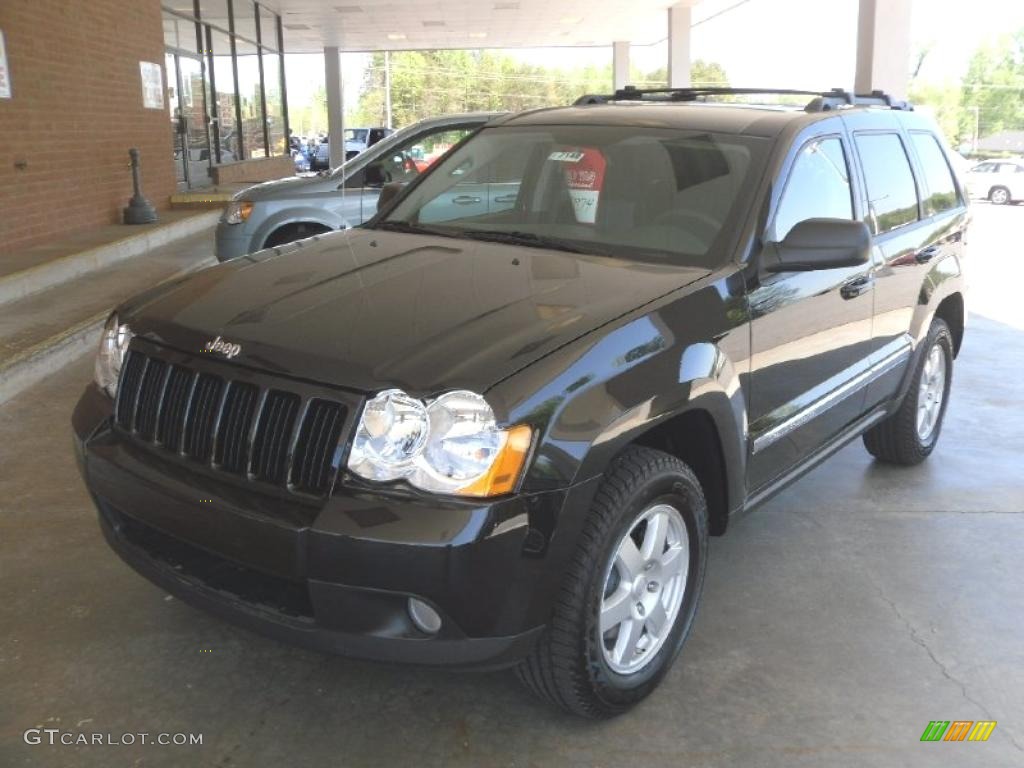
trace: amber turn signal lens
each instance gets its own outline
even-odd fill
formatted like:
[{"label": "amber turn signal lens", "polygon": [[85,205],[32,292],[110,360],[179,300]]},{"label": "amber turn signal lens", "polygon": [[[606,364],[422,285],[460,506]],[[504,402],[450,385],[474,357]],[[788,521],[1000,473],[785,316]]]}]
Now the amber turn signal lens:
[{"label": "amber turn signal lens", "polygon": [[458,490],[457,494],[462,496],[487,497],[500,495],[512,492],[515,488],[529,455],[533,437],[532,429],[524,424],[504,430],[505,438],[497,456],[487,473],[469,485]]}]

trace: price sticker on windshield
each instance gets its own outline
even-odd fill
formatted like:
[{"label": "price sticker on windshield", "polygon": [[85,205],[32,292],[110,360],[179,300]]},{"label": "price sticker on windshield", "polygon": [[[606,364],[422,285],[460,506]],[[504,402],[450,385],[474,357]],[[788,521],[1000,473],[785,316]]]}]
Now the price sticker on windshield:
[{"label": "price sticker on windshield", "polygon": [[549,160],[562,163],[562,171],[573,207],[575,218],[578,223],[594,224],[606,170],[606,161],[604,155],[597,148],[583,147],[554,151],[549,156]]}]

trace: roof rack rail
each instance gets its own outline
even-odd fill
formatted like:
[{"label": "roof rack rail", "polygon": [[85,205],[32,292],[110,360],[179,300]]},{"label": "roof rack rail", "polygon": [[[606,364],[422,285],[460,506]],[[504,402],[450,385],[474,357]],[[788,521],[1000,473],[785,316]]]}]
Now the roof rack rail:
[{"label": "roof rack rail", "polygon": [[818,112],[853,106],[882,106],[896,110],[910,111],[914,108],[909,102],[898,100],[880,90],[873,91],[869,94],[856,94],[846,89],[836,88],[826,91],[766,88],[703,87],[642,89],[629,85],[611,94],[586,94],[574,103],[578,106],[605,103],[613,101],[652,101],[691,102],[711,96],[752,95],[762,94],[773,95],[814,96],[803,109],[808,112]]}]

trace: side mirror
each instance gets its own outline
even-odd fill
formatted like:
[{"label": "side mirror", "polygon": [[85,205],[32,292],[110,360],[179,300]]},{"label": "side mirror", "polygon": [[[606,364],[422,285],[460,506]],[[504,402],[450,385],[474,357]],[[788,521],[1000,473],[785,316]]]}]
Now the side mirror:
[{"label": "side mirror", "polygon": [[858,266],[868,263],[870,258],[871,238],[870,231],[864,222],[844,219],[816,218],[798,222],[780,243],[769,243],[765,248],[762,256],[764,268],[769,272],[806,271]]},{"label": "side mirror", "polygon": [[382,211],[401,193],[405,185],[400,182],[392,182],[384,185],[381,190],[377,200],[377,212]]},{"label": "side mirror", "polygon": [[384,169],[381,164],[376,162],[368,165],[363,169],[364,182],[364,186],[371,187],[383,187],[386,183],[390,181],[390,176]]}]

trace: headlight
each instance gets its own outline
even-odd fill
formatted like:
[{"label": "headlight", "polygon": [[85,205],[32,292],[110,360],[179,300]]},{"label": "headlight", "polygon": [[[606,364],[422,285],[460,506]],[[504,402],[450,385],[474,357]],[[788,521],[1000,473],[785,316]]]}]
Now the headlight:
[{"label": "headlight", "polygon": [[115,397],[121,368],[131,339],[133,334],[127,325],[120,324],[116,313],[112,313],[103,329],[95,363],[95,381],[111,398]]},{"label": "headlight", "polygon": [[222,221],[227,224],[233,225],[242,223],[248,219],[252,212],[254,203],[248,201],[234,201],[229,202],[222,216]]},{"label": "headlight", "polygon": [[483,397],[469,391],[453,391],[424,403],[398,390],[387,390],[374,397],[364,407],[348,462],[349,469],[359,476],[376,481],[407,480],[411,485],[430,492],[479,497],[500,495],[514,490],[528,456],[532,440],[532,430],[525,424],[502,430],[496,426],[494,413]]}]

